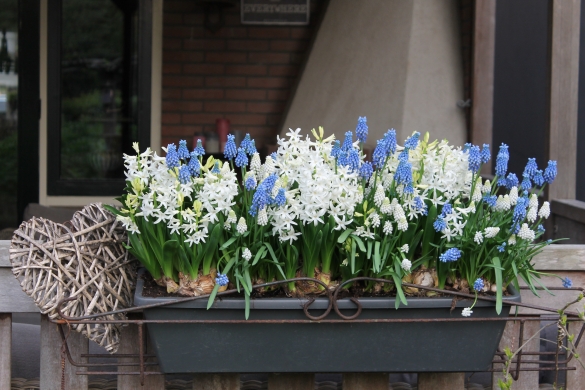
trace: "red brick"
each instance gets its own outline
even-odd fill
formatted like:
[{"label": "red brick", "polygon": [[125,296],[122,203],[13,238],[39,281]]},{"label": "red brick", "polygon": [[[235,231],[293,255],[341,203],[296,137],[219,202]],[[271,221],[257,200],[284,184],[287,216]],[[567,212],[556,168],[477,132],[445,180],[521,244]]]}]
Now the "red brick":
[{"label": "red brick", "polygon": [[232,40],[227,40],[227,49],[237,51],[267,51],[269,48],[269,44],[267,40]]},{"label": "red brick", "polygon": [[311,37],[312,33],[313,30],[309,27],[291,27],[290,30],[290,36],[291,38],[302,39],[307,39]]},{"label": "red brick", "polygon": [[290,27],[267,27],[255,26],[248,28],[248,36],[252,38],[264,38],[271,39],[286,38],[290,37]]},{"label": "red brick", "polygon": [[247,81],[247,86],[257,88],[287,88],[289,85],[289,79],[281,77],[250,77]]},{"label": "red brick", "polygon": [[170,51],[172,50],[166,51],[166,49],[163,53],[163,63],[170,62],[202,62],[204,58],[204,53],[200,52],[186,51]]},{"label": "red brick", "polygon": [[172,113],[163,113],[162,115],[161,122],[165,124],[181,123],[181,116],[180,114]]},{"label": "red brick", "polygon": [[181,97],[181,89],[175,88],[163,88],[162,95],[162,99],[180,99]]},{"label": "red brick", "polygon": [[278,125],[281,119],[281,115],[279,114],[268,114],[270,115],[266,115],[266,120],[268,125]]},{"label": "red brick", "polygon": [[195,76],[185,76],[167,75],[163,75],[163,86],[191,87],[197,87],[203,85],[203,78]]},{"label": "red brick", "polygon": [[227,90],[225,94],[226,99],[237,100],[265,100],[267,91],[263,90],[249,89],[235,89],[233,90]]},{"label": "red brick", "polygon": [[296,75],[298,71],[298,66],[294,65],[273,65],[269,67],[269,75],[274,76],[296,76]]},{"label": "red brick", "polygon": [[274,102],[247,102],[247,112],[252,113],[275,113],[280,112],[284,109],[284,105],[282,103]]},{"label": "red brick", "polygon": [[205,78],[205,85],[209,87],[244,87],[246,84],[246,77],[237,77],[215,76],[210,76]]},{"label": "red brick", "polygon": [[233,126],[252,125],[262,125],[266,124],[266,116],[258,114],[238,114],[236,115],[230,115],[228,118]]},{"label": "red brick", "polygon": [[267,66],[263,65],[227,65],[226,68],[226,74],[241,75],[267,75]]},{"label": "red brick", "polygon": [[216,51],[225,50],[226,46],[226,41],[223,39],[185,39],[183,42],[183,48],[187,50],[209,50],[211,51],[218,50]]},{"label": "red brick", "polygon": [[175,63],[164,63],[163,66],[163,74],[181,74],[181,64]]},{"label": "red brick", "polygon": [[175,26],[171,25],[169,26],[163,26],[163,37],[182,38],[188,37],[192,36],[192,27],[187,27]]},{"label": "red brick", "polygon": [[[161,128],[161,135],[166,138],[177,137],[183,137],[187,134],[192,135],[196,131],[201,131],[203,127],[196,125],[163,125]],[[176,142],[174,141],[167,141],[165,142],[161,142],[162,145],[167,145],[171,142]]]},{"label": "red brick", "polygon": [[270,43],[270,51],[286,51],[288,52],[293,51],[305,51],[307,44],[307,40],[298,39],[293,40],[272,40]]},{"label": "red brick", "polygon": [[204,63],[200,64],[187,64],[183,65],[183,70],[184,74],[208,75],[212,75],[223,74],[225,73],[225,65],[221,64],[209,64]]},{"label": "red brick", "polygon": [[246,38],[248,34],[248,28],[244,27],[228,27],[230,26],[221,28],[218,32],[213,33],[206,29],[202,29],[203,35],[205,37],[212,38],[216,37],[237,38]]},{"label": "red brick", "polygon": [[176,50],[181,49],[182,45],[182,40],[178,38],[170,38],[164,37],[163,40],[163,49],[166,50]]},{"label": "red brick", "polygon": [[[272,126],[247,126],[246,129],[246,133],[250,133],[251,137],[255,139],[257,143],[256,137],[257,138],[269,136],[272,137],[274,130]],[[273,142],[277,142],[274,138]]]},{"label": "red brick", "polygon": [[216,113],[190,113],[188,114],[182,114],[182,124],[215,124],[215,119],[222,116]]},{"label": "red brick", "polygon": [[276,53],[263,52],[259,53],[249,53],[248,60],[251,63],[276,63],[285,64],[289,62],[290,56],[288,53]]},{"label": "red brick", "polygon": [[220,102],[205,102],[204,106],[205,112],[218,112],[222,113],[241,112],[246,112],[246,102],[236,102],[222,101]]},{"label": "red brick", "polygon": [[163,101],[162,105],[162,109],[164,113],[173,112],[186,112],[201,111],[203,106],[203,102],[184,101],[180,100],[178,101]]},{"label": "red brick", "polygon": [[224,97],[224,91],[220,89],[202,89],[199,88],[195,89],[183,89],[183,99],[220,99]]},{"label": "red brick", "polygon": [[239,52],[222,52],[220,53],[207,53],[205,58],[207,62],[231,63],[246,63],[247,54]]},{"label": "red brick", "polygon": [[268,93],[268,98],[266,98],[270,101],[279,100],[287,100],[289,95],[289,91],[287,90],[269,90]]}]

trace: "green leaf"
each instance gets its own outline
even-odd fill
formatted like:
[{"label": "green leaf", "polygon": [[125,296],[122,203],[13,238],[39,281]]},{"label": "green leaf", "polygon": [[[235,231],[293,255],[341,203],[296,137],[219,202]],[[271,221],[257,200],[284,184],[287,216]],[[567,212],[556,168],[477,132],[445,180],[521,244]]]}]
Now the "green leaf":
[{"label": "green leaf", "polygon": [[[216,284],[208,300],[207,309],[208,309],[212,306],[220,286]],[[232,258],[227,264],[223,271],[224,275],[228,273],[235,262],[236,258]]]},{"label": "green leaf", "polygon": [[395,308],[398,309],[399,307],[399,302],[401,302],[405,305],[407,305],[407,303],[406,298],[402,289],[402,282],[398,275],[394,273],[391,274],[391,275],[394,281],[397,293],[397,296],[395,302]]},{"label": "green leaf", "polygon": [[492,262],[494,266],[494,270],[496,279],[496,284],[497,288],[496,295],[496,311],[499,316],[502,310],[502,288],[503,284],[502,277],[502,269],[499,257],[492,258]]},{"label": "green leaf", "polygon": [[263,256],[266,251],[266,247],[262,246],[258,252],[256,254],[252,263],[252,265],[256,265],[258,262]]},{"label": "green leaf", "polygon": [[232,237],[223,244],[220,248],[220,250],[223,250],[229,247],[237,238],[238,237]]},{"label": "green leaf", "polygon": [[380,242],[378,241],[376,241],[374,245],[374,257],[373,262],[374,260],[374,266],[375,272],[380,272],[381,259],[380,256]]},{"label": "green leaf", "polygon": [[370,259],[371,257],[372,250],[373,246],[373,242],[370,240],[368,240],[367,243],[367,259]]},{"label": "green leaf", "polygon": [[358,245],[361,252],[365,253],[366,251],[365,245],[364,244],[360,237],[353,235],[351,237]]},{"label": "green leaf", "polygon": [[337,242],[341,244],[345,242],[347,238],[354,230],[352,229],[348,229],[344,231],[343,231],[339,237],[337,241]]},{"label": "green leaf", "polygon": [[350,259],[351,265],[351,270],[352,274],[355,274],[355,267],[356,249],[356,241],[354,240],[352,240],[351,247],[351,255]]}]

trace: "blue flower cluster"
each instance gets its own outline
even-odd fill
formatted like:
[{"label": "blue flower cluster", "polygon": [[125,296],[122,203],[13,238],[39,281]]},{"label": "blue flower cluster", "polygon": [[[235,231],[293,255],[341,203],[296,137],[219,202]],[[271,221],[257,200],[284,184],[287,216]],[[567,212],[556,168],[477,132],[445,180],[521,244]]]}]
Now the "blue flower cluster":
[{"label": "blue flower cluster", "polygon": [[383,167],[387,157],[391,154],[395,153],[397,144],[396,139],[396,131],[393,129],[387,131],[382,139],[377,141],[377,145],[373,153],[372,157],[373,165],[378,168]]},{"label": "blue flower cluster", "polygon": [[368,162],[364,162],[360,168],[359,173],[360,177],[361,177],[367,181],[368,180],[369,180],[373,173],[373,167],[371,163],[372,162],[366,161]]},{"label": "blue flower cluster", "polygon": [[418,144],[420,136],[420,133],[418,132],[414,132],[413,135],[408,138],[405,142],[404,147],[407,149],[411,150],[416,148]]},{"label": "blue flower cluster", "polygon": [[481,158],[481,163],[484,164],[488,162],[491,158],[491,153],[489,148],[489,144],[483,144],[483,148],[482,148],[480,156]]},{"label": "blue flower cluster", "polygon": [[172,143],[167,146],[167,150],[166,161],[167,168],[171,169],[175,168],[179,166],[179,158],[178,156],[176,147],[174,143]]},{"label": "blue flower cluster", "polygon": [[439,260],[442,262],[453,262],[457,260],[461,257],[462,252],[457,248],[451,248],[449,249],[439,256]]},{"label": "blue flower cluster", "polygon": [[191,174],[189,167],[186,165],[182,165],[179,170],[178,178],[181,184],[187,184],[190,182]]},{"label": "blue flower cluster", "polygon": [[359,117],[356,129],[356,136],[357,138],[362,144],[365,143],[368,135],[368,127],[366,123],[367,120],[366,117]]},{"label": "blue flower cluster", "polygon": [[479,292],[480,291],[485,287],[484,282],[482,278],[478,278],[474,283],[473,287],[475,291]]},{"label": "blue flower cluster", "polygon": [[248,162],[248,158],[245,151],[241,146],[239,149],[238,147],[237,155],[235,159],[235,165],[238,167],[247,166]]},{"label": "blue flower cluster", "polygon": [[192,158],[193,156],[197,157],[205,155],[205,150],[202,145],[202,143],[200,139],[198,139],[194,150],[191,154]]},{"label": "blue flower cluster", "polygon": [[188,165],[187,165],[192,176],[198,176],[200,173],[200,164],[200,163],[195,153],[195,151],[191,153],[191,158],[189,161]]},{"label": "blue flower cluster", "polygon": [[272,192],[275,183],[278,178],[274,173],[262,181],[258,186],[253,196],[252,203],[249,212],[251,216],[256,216],[259,210],[261,210],[268,205],[277,203],[271,196]]},{"label": "blue flower cluster", "polygon": [[496,158],[496,174],[498,177],[498,181],[497,186],[506,186],[507,182],[505,178],[509,159],[508,145],[502,143],[499,150],[498,154]]},{"label": "blue flower cluster", "polygon": [[487,193],[483,195],[483,201],[491,207],[495,207],[497,201],[497,197],[496,195],[492,195],[488,193]]},{"label": "blue flower cluster", "polygon": [[518,187],[519,183],[519,181],[515,173],[509,173],[506,179],[505,185],[507,189],[511,189],[513,187]]},{"label": "blue flower cluster", "polygon": [[414,200],[415,204],[415,208],[418,210],[422,210],[422,214],[425,215],[429,214],[428,213],[428,209],[427,206],[418,195]]},{"label": "blue flower cluster", "polygon": [[571,288],[572,286],[572,280],[570,279],[571,278],[565,277],[563,281],[563,287],[567,288]]},{"label": "blue flower cluster", "polygon": [[284,205],[286,202],[285,190],[282,188],[280,188],[278,192],[276,197],[274,199],[274,203],[278,206],[280,207]]},{"label": "blue flower cluster", "polygon": [[549,184],[551,184],[555,179],[557,175],[557,162],[552,160],[549,160],[547,168],[545,169],[543,177],[545,181]]},{"label": "blue flower cluster", "polygon": [[255,177],[252,175],[246,179],[245,184],[244,183],[246,190],[251,190],[255,188],[256,188],[257,183]]},{"label": "blue flower cluster", "polygon": [[448,215],[452,213],[452,205],[449,203],[445,203],[443,206],[441,213],[434,222],[433,225],[435,231],[439,232],[443,230],[447,227],[447,225],[444,219]]},{"label": "blue flower cluster", "polygon": [[245,137],[240,144],[240,147],[243,151],[249,155],[252,155],[257,152],[255,145],[255,142],[250,136],[248,132]]},{"label": "blue flower cluster", "polygon": [[469,148],[468,161],[468,168],[471,172],[476,173],[478,172],[481,165],[481,155],[479,146],[473,145]]},{"label": "blue flower cluster", "polygon": [[177,154],[180,159],[184,159],[185,160],[189,158],[190,156],[189,149],[188,151],[186,140],[180,140],[178,149]]},{"label": "blue flower cluster", "polygon": [[211,173],[215,174],[219,174],[221,172],[219,167],[219,163],[220,162],[216,161],[213,168],[212,167]]},{"label": "blue flower cluster", "polygon": [[339,140],[335,140],[333,144],[332,149],[330,155],[334,158],[338,159],[341,152],[340,142]]},{"label": "blue flower cluster", "polygon": [[506,242],[503,242],[501,245],[497,246],[498,251],[501,253],[505,251],[506,246]]},{"label": "blue flower cluster", "polygon": [[[200,173],[200,163],[198,159],[199,156],[203,156],[205,152],[200,140],[197,141],[197,145],[192,153],[188,151],[186,140],[180,140],[178,151],[174,143],[168,144],[167,148],[166,163],[168,169],[179,168],[179,174],[178,178],[181,183],[184,184],[188,183],[191,176],[198,176]],[[181,165],[181,160],[182,160],[187,164]]]},{"label": "blue flower cluster", "polygon": [[218,273],[216,279],[215,277],[215,282],[220,286],[226,286],[229,282],[229,280],[226,274],[224,274]]},{"label": "blue flower cluster", "polygon": [[236,157],[237,153],[237,151],[235,141],[235,136],[231,134],[230,133],[227,137],[227,141],[224,147],[224,155],[226,159],[230,159],[230,160]]},{"label": "blue flower cluster", "polygon": [[411,194],[414,192],[412,181],[412,166],[410,162],[401,160],[397,168],[395,173],[394,178],[397,184],[404,184],[404,193]]}]

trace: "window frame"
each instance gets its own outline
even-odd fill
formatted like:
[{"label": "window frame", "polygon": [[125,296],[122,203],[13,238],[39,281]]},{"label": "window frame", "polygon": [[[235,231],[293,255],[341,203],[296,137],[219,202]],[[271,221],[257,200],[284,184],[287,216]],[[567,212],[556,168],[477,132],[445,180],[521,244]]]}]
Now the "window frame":
[{"label": "window frame", "polygon": [[[60,178],[61,168],[61,37],[62,14],[62,0],[48,0],[47,77],[47,196],[120,196],[126,184],[124,178],[95,180],[87,179],[64,179]],[[152,6],[153,0],[138,0],[138,15],[137,92],[137,133],[138,141],[142,149],[150,145],[151,125],[151,83],[152,61]]]}]

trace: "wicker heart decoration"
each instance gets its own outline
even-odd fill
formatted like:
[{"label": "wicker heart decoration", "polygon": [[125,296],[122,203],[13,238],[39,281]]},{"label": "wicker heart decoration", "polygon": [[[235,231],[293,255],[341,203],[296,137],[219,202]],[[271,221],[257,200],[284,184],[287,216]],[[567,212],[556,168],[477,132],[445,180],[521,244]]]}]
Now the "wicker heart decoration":
[{"label": "wicker heart decoration", "polygon": [[[61,224],[36,217],[22,223],[19,229],[15,231],[11,242],[10,257],[13,272],[24,292],[32,298],[42,313],[53,319],[58,318],[57,305],[62,299],[72,297],[78,298],[63,305],[62,311],[66,316],[77,317],[123,309],[131,306],[136,277],[136,263],[123,246],[128,240],[125,230],[110,212],[104,209],[100,203],[89,205],[75,213],[71,221]],[[75,325],[71,324],[72,328],[82,333],[112,353],[117,352],[120,332],[119,325],[107,324],[91,324]],[[96,318],[98,319],[121,320],[126,319],[125,313]]]}]

